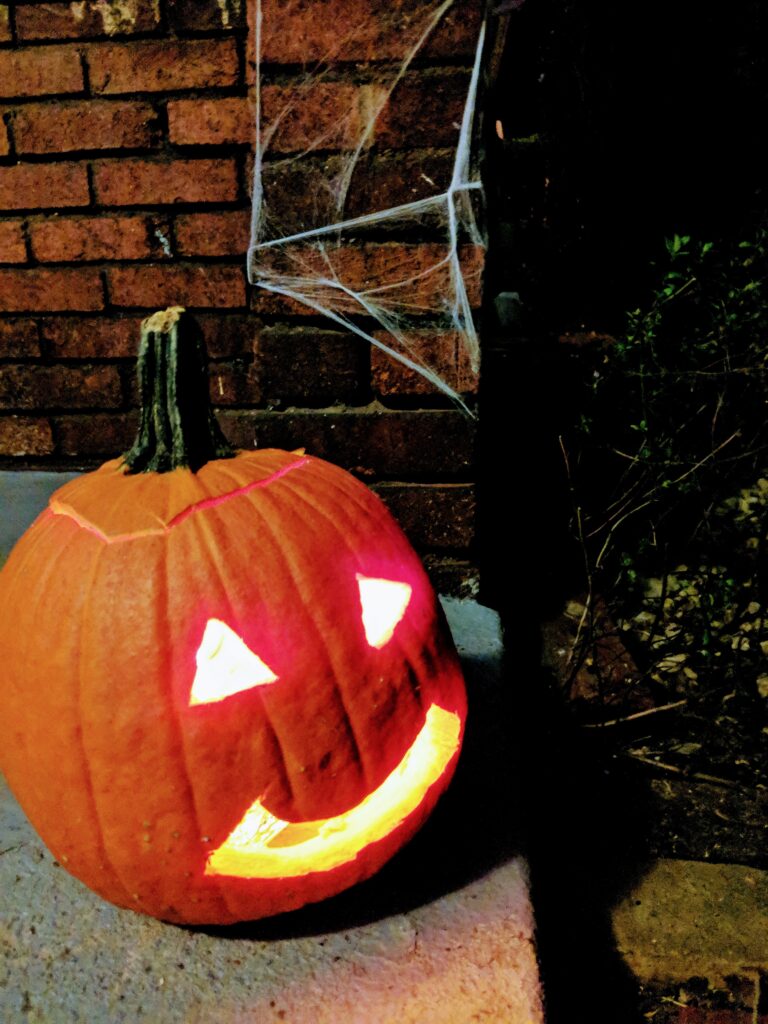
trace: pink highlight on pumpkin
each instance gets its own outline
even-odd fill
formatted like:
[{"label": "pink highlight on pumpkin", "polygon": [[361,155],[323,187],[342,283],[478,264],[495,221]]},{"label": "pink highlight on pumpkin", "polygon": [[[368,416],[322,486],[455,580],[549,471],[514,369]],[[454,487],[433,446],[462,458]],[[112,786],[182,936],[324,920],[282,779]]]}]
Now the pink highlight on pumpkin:
[{"label": "pink highlight on pumpkin", "polygon": [[163,526],[122,534],[108,535],[68,505],[62,503],[52,498],[46,511],[50,514],[67,517],[76,523],[79,527],[95,536],[104,543],[109,544],[120,543],[144,537],[162,536],[194,514],[207,509],[220,506],[231,499],[270,485],[289,473],[305,465],[310,461],[310,457],[304,457],[279,469],[267,477],[250,483],[219,496],[203,499],[185,508]]},{"label": "pink highlight on pumpkin", "polygon": [[358,583],[362,614],[362,620],[367,642],[372,648],[381,649],[390,641],[398,624],[402,619],[411,600],[412,588],[408,583],[380,578],[372,578],[357,574],[356,578]]},{"label": "pink highlight on pumpkin", "polygon": [[194,678],[189,701],[190,706],[219,702],[237,693],[276,682],[279,678],[245,643],[227,624],[217,619],[208,619],[201,643],[196,654],[197,671]]}]

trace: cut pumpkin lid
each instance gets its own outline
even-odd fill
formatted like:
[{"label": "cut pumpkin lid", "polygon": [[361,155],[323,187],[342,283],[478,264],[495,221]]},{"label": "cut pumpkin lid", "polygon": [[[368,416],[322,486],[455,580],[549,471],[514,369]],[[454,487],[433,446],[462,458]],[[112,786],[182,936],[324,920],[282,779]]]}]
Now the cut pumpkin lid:
[{"label": "cut pumpkin lid", "polygon": [[164,533],[191,514],[234,496],[267,486],[310,460],[302,451],[288,452],[276,449],[264,449],[251,452],[239,452],[236,457],[209,462],[194,473],[185,468],[163,473],[128,473],[122,459],[111,460],[96,470],[67,483],[52,495],[48,508],[56,515],[67,516],[108,541]]}]

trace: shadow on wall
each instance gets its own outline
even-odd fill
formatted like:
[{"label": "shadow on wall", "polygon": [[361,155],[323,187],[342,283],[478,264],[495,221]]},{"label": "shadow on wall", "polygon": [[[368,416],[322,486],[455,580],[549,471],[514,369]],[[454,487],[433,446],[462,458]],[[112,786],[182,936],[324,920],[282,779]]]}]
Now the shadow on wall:
[{"label": "shadow on wall", "polygon": [[712,241],[740,238],[749,233],[766,202],[763,150],[764,112],[768,98],[768,55],[764,43],[768,13],[759,0],[739,0],[727,5],[704,5],[684,0],[671,5],[660,0],[630,8],[603,0],[539,0],[521,5],[512,15],[498,78],[488,99],[485,174],[491,241],[486,282],[487,298],[508,289],[519,293],[531,328],[554,335],[582,329],[610,330],[645,298],[650,280],[649,262],[663,254],[663,240],[676,232]]},{"label": "shadow on wall", "polygon": [[617,951],[611,923],[611,909],[636,883],[646,870],[645,840],[650,811],[640,787],[620,772],[593,742],[586,742],[548,697],[548,680],[534,675],[523,705],[528,722],[526,755],[530,764],[526,811],[539,953],[550,1024],[569,1024],[581,1020],[596,1024],[643,1024],[638,1005],[638,984]]},{"label": "shadow on wall", "polygon": [[597,740],[575,733],[540,666],[539,625],[582,587],[580,555],[569,538],[570,501],[558,434],[578,418],[582,393],[589,382],[576,352],[557,342],[563,336],[621,332],[627,312],[647,300],[652,261],[663,254],[665,238],[681,232],[706,240],[738,240],[765,207],[764,161],[760,158],[768,83],[768,60],[763,43],[767,10],[754,0],[738,0],[728,7],[654,2],[630,9],[607,2],[541,0],[514,8],[498,79],[488,100],[485,175],[490,230],[481,405],[480,554],[484,601],[502,610],[512,682],[519,687],[510,723],[520,748],[539,940],[550,1024],[631,1024],[638,1019],[636,986],[614,950],[609,910],[642,870],[648,810],[631,780],[621,778]]}]

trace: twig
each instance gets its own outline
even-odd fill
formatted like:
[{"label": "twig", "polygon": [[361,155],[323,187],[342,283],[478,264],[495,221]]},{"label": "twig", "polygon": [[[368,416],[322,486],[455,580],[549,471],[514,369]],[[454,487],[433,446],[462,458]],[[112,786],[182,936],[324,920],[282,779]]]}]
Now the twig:
[{"label": "twig", "polygon": [[628,751],[624,755],[645,764],[683,777],[689,779],[711,783],[727,788],[738,788],[738,784],[732,781],[713,776],[703,773],[690,773],[676,766],[645,757],[632,751]]},{"label": "twig", "polygon": [[[587,590],[584,609],[577,627],[576,633],[568,655],[566,667],[570,668],[575,652],[580,649],[581,636],[588,617],[589,621],[590,636],[594,633],[593,586],[593,575],[584,533],[581,506],[577,503],[575,493],[568,455],[562,435],[558,435],[558,440],[564,462],[570,497],[577,528],[577,534],[584,562]],[[572,684],[576,669],[574,669],[569,684],[569,689]]]},{"label": "twig", "polygon": [[[658,488],[655,484],[645,492],[639,504],[622,514],[611,523],[611,517],[600,527],[593,529],[588,536],[592,537],[610,523],[605,539],[594,563],[594,568],[599,569],[602,564],[602,560],[607,553],[614,533],[621,524],[629,518],[653,503],[653,498]],[[680,483],[695,472],[715,456],[727,445],[740,435],[741,431],[737,429],[732,435],[679,476],[670,481],[670,486],[674,486]]]},{"label": "twig", "polygon": [[670,483],[676,485],[692,474],[721,451],[722,449],[741,434],[741,430],[737,429],[726,439],[722,442],[714,449],[696,463],[689,469]]},{"label": "twig", "polygon": [[4,855],[8,853],[13,852],[23,847],[26,844],[22,842],[12,846],[6,848],[0,849],[0,856]]},{"label": "twig", "polygon": [[613,726],[648,716],[656,713],[673,709],[683,706],[687,704],[687,699],[682,699],[678,701],[655,707],[607,721],[596,723],[584,723],[581,728],[588,728],[593,729]]}]

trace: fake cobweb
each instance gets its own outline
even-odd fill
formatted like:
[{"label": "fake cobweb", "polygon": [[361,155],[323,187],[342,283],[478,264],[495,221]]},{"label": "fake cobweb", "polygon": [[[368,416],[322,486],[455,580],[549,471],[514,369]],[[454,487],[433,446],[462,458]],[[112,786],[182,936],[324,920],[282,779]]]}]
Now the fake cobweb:
[{"label": "fake cobweb", "polygon": [[[478,370],[479,348],[473,313],[479,302],[483,239],[476,214],[481,186],[472,164],[473,123],[485,34],[479,3],[466,0],[360,0],[356,25],[342,20],[351,7],[333,0],[254,0],[256,135],[251,238],[248,255],[248,279],[260,289],[260,310],[319,317],[357,335],[407,367],[406,378],[418,381],[417,374],[469,411],[461,393]],[[306,34],[289,38],[279,27],[297,20],[306,21]]]}]

